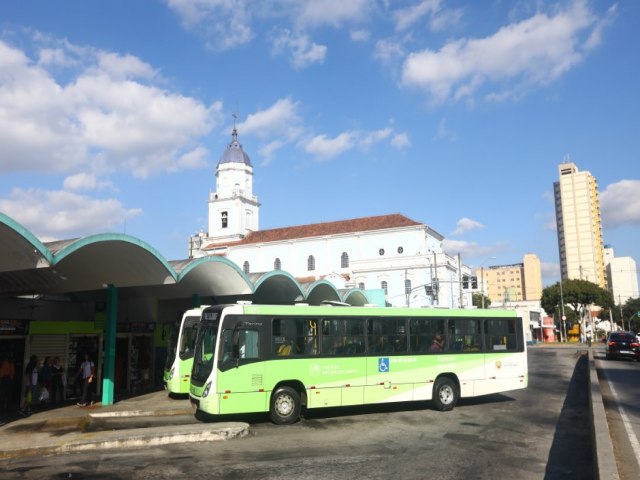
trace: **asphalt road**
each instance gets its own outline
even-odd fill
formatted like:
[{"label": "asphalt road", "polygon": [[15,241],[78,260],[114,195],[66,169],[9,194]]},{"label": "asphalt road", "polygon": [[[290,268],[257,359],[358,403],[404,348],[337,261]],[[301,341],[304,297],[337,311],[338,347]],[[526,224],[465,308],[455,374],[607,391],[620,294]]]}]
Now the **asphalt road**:
[{"label": "asphalt road", "polygon": [[529,389],[461,401],[453,412],[437,412],[427,403],[417,403],[360,408],[317,410],[293,426],[275,426],[262,416],[242,419],[251,421],[251,432],[247,437],[221,442],[178,445],[121,451],[97,451],[0,462],[0,479],[166,479],[189,478],[236,479],[390,479],[522,479],[594,479],[588,400],[588,360],[577,348],[530,348],[529,355]]}]

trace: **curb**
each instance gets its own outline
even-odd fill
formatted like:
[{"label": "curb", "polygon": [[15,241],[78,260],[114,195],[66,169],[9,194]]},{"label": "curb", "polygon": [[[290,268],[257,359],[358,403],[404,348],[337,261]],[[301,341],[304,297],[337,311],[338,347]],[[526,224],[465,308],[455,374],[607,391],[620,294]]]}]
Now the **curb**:
[{"label": "curb", "polygon": [[161,427],[125,430],[110,432],[100,432],[98,439],[96,434],[81,434],[82,438],[61,442],[55,445],[39,447],[33,447],[13,450],[0,453],[0,459],[7,459],[20,457],[50,455],[62,453],[77,452],[100,449],[128,448],[150,446],[158,446],[179,443],[189,443],[227,440],[247,436],[249,429],[249,424],[238,422],[229,422],[209,426],[198,424],[189,426]]},{"label": "curb", "polygon": [[591,420],[591,434],[593,445],[593,457],[595,461],[595,478],[601,480],[620,480],[615,458],[613,446],[603,403],[602,394],[595,364],[595,359],[593,355],[593,350],[589,349],[589,365],[590,369],[589,382],[590,392],[589,401]]}]

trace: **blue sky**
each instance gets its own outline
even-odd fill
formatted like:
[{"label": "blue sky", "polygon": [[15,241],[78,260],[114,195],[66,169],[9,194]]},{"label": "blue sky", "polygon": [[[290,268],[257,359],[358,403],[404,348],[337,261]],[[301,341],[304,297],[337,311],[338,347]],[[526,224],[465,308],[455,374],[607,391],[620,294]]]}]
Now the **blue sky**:
[{"label": "blue sky", "polygon": [[147,241],[169,260],[186,258],[188,236],[207,227],[207,198],[215,188],[215,166],[230,139],[235,112],[240,141],[254,164],[254,191],[261,204],[260,229],[397,213],[427,224],[446,237],[446,250],[471,266],[519,263],[525,253],[536,253],[542,261],[544,285],[560,278],[552,192],[559,164],[568,156],[583,170],[588,170],[599,180],[605,243],[613,245],[617,256],[630,256],[640,263],[640,2],[602,1],[291,0],[19,1],[0,3],[0,209],[45,241],[108,232],[123,232]]}]

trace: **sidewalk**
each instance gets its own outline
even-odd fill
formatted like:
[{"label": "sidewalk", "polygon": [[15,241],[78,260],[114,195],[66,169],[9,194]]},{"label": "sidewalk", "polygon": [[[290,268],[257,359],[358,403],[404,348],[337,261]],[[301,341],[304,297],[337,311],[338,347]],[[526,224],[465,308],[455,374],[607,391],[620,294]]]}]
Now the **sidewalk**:
[{"label": "sidewalk", "polygon": [[165,391],[158,391],[123,400],[105,407],[99,403],[85,407],[71,405],[34,411],[31,416],[24,418],[16,414],[3,417],[0,427],[0,460],[19,456],[42,455],[83,450],[160,445],[180,443],[223,440],[244,436],[248,433],[249,425],[241,422],[207,423],[196,420],[188,399],[171,399]]}]

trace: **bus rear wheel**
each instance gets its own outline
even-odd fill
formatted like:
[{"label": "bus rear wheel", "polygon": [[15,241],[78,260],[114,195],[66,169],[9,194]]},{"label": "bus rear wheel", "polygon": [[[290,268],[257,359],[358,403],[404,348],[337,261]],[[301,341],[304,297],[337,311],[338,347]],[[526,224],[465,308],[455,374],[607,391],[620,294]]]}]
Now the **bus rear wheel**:
[{"label": "bus rear wheel", "polygon": [[449,377],[441,377],[434,383],[432,401],[436,409],[440,411],[449,411],[453,409],[457,403],[459,398],[459,391],[458,386],[454,380]]},{"label": "bus rear wheel", "polygon": [[277,389],[273,394],[271,398],[270,409],[270,417],[273,422],[280,425],[287,424],[291,424],[297,421],[300,415],[301,409],[301,403],[300,396],[296,390],[288,386],[284,386]]}]

